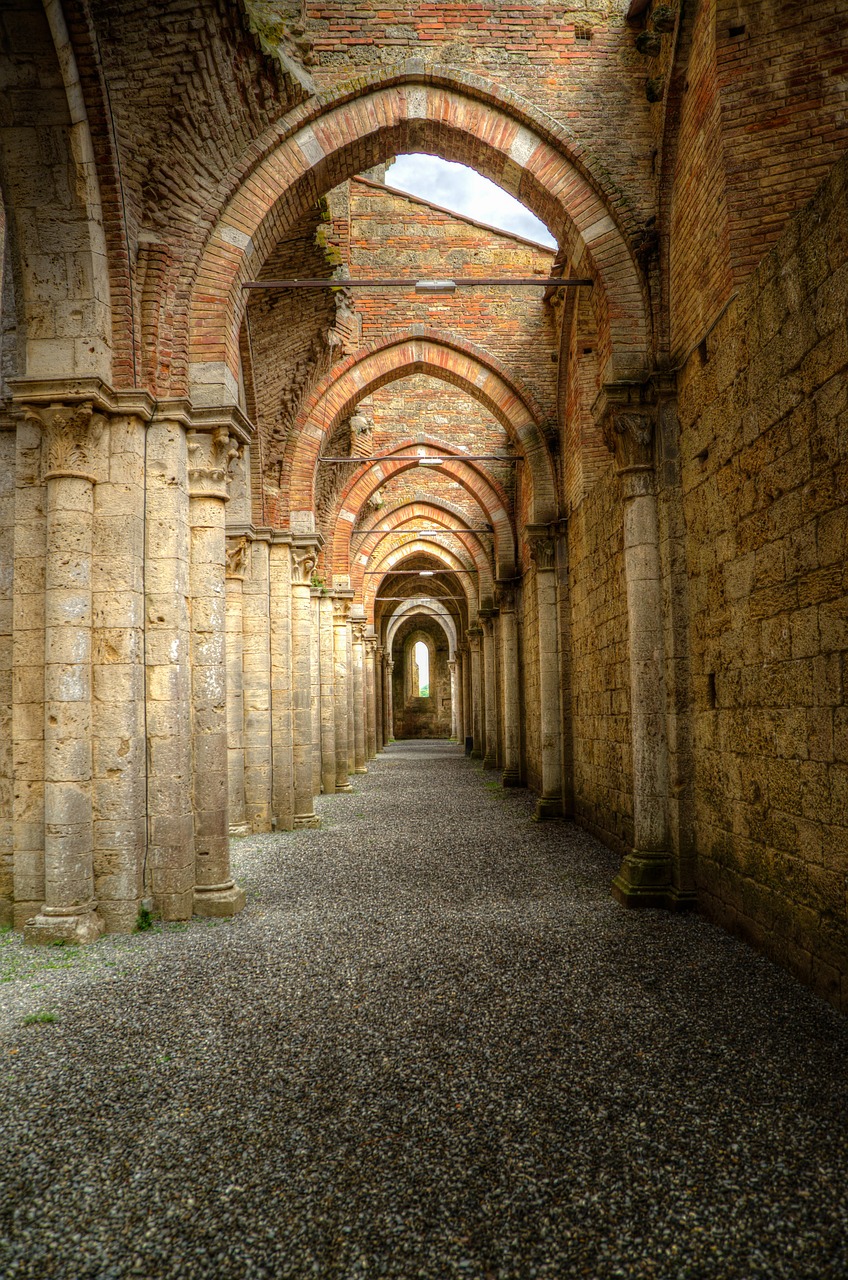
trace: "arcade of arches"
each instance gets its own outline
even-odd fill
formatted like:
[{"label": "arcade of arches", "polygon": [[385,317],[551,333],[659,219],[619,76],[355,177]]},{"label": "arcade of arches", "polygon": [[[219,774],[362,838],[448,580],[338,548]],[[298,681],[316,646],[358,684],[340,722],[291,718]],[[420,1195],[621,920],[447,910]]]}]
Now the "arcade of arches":
[{"label": "arcade of arches", "polygon": [[[315,826],[314,795],[346,790],[392,737],[451,737],[513,785],[535,791],[537,818],[576,820],[621,855],[613,891],[623,906],[695,907],[744,936],[842,1008],[848,1003],[848,577],[848,167],[844,22],[831,0],[631,0],[407,8],[261,0],[11,0],[2,7],[2,415],[0,419],[0,915],[34,941],[84,941],[132,927],[144,902],[167,919],[238,913],[245,899],[228,871],[231,835]],[[391,161],[417,151],[468,164],[518,198],[550,228],[555,250],[391,190]],[[450,294],[363,285],[362,280],[516,277],[539,284],[464,284]]]}]

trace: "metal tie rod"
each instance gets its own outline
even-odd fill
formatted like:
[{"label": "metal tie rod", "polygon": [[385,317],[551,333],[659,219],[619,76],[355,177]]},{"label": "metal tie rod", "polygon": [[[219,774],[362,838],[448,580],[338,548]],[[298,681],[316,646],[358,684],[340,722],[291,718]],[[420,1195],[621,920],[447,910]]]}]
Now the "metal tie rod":
[{"label": "metal tie rod", "polygon": [[369,463],[404,461],[416,461],[423,465],[439,465],[444,462],[459,461],[494,461],[513,464],[523,461],[521,457],[494,454],[476,455],[459,454],[453,455],[375,455],[359,457],[355,456],[319,456],[317,460],[320,464],[324,462],[339,464],[344,463],[354,463],[358,465]]},{"label": "metal tie rod", "polygon": [[494,530],[490,527],[484,528],[445,528],[405,529],[401,528],[393,529],[374,528],[363,530],[353,530],[351,537],[364,537],[373,534],[400,534],[407,536],[451,534],[455,535],[462,534],[491,534]]},{"label": "metal tie rod", "polygon": [[533,287],[556,288],[593,287],[594,282],[591,278],[531,277],[506,276],[502,277],[459,277],[455,279],[365,278],[348,279],[304,278],[243,282],[241,288],[247,290],[300,289],[399,288],[413,289],[420,293],[454,293],[458,288],[495,287]]}]

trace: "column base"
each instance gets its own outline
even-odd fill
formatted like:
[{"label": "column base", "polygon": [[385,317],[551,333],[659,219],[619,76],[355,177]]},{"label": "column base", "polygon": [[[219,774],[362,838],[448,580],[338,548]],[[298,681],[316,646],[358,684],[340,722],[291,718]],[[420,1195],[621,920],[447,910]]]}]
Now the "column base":
[{"label": "column base", "polygon": [[354,771],[356,775],[366,774],[368,771],[366,766],[362,766],[360,767],[356,767]]},{"label": "column base", "polygon": [[37,915],[27,921],[24,927],[24,943],[34,945],[81,945],[96,941],[104,931],[105,924],[92,905],[76,912],[72,908],[63,914],[60,909],[44,909]]},{"label": "column base", "polygon": [[557,797],[540,797],[537,802],[533,818],[534,821],[544,821],[552,819],[562,818],[563,814],[562,800]]},{"label": "column base", "polygon": [[483,760],[483,764],[484,768],[493,770],[497,768],[497,758],[492,756],[486,755]]},{"label": "column base", "polygon": [[321,825],[321,820],[319,816],[314,813],[310,815],[296,815],[294,819],[294,830],[309,829],[319,828]]},{"label": "column base", "polygon": [[349,793],[353,791],[353,787],[349,782],[342,784],[336,784],[335,789],[335,793]]},{"label": "column base", "polygon": [[522,786],[519,771],[514,768],[508,768],[503,771],[501,782],[503,787],[517,787]]},{"label": "column base", "polygon": [[670,904],[670,896],[673,892],[671,881],[671,856],[666,852],[648,852],[634,851],[625,857],[619,872],[612,883],[612,894],[622,906],[634,908],[667,908]]},{"label": "column base", "polygon": [[227,884],[214,886],[195,886],[193,901],[193,912],[196,916],[217,918],[231,917],[237,914],[243,909],[246,899],[245,891],[231,881]]},{"label": "column base", "polygon": [[698,895],[696,890],[683,890],[676,887],[672,886],[667,895],[667,908],[674,911],[685,911],[698,909]]},{"label": "column base", "polygon": [[251,834],[251,826],[246,822],[235,824],[229,825],[228,833],[230,837],[243,837]]}]

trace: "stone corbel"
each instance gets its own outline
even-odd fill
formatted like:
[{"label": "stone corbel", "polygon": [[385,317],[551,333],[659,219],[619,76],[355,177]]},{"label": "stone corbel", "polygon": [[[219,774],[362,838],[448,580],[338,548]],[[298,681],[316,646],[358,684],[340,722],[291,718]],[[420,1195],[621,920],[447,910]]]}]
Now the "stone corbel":
[{"label": "stone corbel", "polygon": [[335,589],[331,595],[333,611],[334,622],[341,624],[348,622],[354,594],[352,590]]},{"label": "stone corbel", "polygon": [[40,406],[23,403],[21,410],[26,420],[41,428],[43,441],[42,462],[44,481],[61,477],[84,479],[92,483],[96,483],[96,448],[102,436],[106,420],[104,415],[95,411],[91,400],[73,404],[56,403]]}]

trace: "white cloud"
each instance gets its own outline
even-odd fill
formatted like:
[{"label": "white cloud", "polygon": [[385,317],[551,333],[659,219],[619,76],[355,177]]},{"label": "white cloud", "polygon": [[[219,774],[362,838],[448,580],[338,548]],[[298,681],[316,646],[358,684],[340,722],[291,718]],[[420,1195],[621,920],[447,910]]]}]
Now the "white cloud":
[{"label": "white cloud", "polygon": [[427,200],[478,221],[541,243],[555,249],[556,244],[544,224],[519,202],[492,182],[466,166],[426,154],[400,155],[386,172],[386,185]]}]

